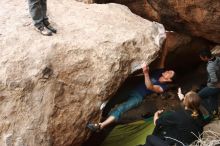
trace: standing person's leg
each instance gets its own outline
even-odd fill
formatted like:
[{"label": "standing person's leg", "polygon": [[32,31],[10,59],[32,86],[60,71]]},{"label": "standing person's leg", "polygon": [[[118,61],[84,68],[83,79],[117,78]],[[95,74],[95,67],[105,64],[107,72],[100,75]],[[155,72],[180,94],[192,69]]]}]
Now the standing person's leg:
[{"label": "standing person's leg", "polygon": [[218,94],[220,93],[220,89],[218,88],[212,88],[206,87],[204,88],[198,92],[198,94],[202,99],[202,105],[208,110],[210,114],[214,111],[212,110],[216,110],[217,112],[218,108]]},{"label": "standing person's leg", "polygon": [[218,109],[218,105],[219,107],[218,102],[218,98],[220,93],[220,89],[216,88],[215,90],[216,92],[217,93],[211,96],[209,102],[210,100],[210,105],[212,105],[211,108],[211,110],[213,114],[217,114],[219,112]]},{"label": "standing person's leg", "polygon": [[47,15],[47,0],[41,0],[42,9],[43,17],[43,24],[50,30],[54,33],[58,32],[57,31],[55,28],[50,25]]},{"label": "standing person's leg", "polygon": [[30,13],[32,18],[34,22],[34,26],[38,28],[42,27],[43,25],[43,14],[41,4],[41,0],[28,0],[29,8]]},{"label": "standing person's leg", "polygon": [[49,36],[52,35],[52,32],[46,28],[44,27],[43,20],[44,19],[43,16],[42,5],[41,0],[28,0],[30,14],[32,18],[37,31],[41,33],[43,35]]},{"label": "standing person's leg", "polygon": [[43,22],[45,26],[49,25],[50,24],[48,20],[47,13],[47,0],[40,0],[41,2],[42,8],[43,18]]},{"label": "standing person's leg", "polygon": [[217,114],[218,110],[218,97],[216,96],[211,96],[209,100],[209,104],[212,105],[210,107],[210,111],[211,111],[213,115]]},{"label": "standing person's leg", "polygon": [[220,89],[219,88],[215,88],[205,87],[203,89],[198,92],[198,94],[202,99],[207,98],[211,96],[216,96],[219,92],[220,94]]}]

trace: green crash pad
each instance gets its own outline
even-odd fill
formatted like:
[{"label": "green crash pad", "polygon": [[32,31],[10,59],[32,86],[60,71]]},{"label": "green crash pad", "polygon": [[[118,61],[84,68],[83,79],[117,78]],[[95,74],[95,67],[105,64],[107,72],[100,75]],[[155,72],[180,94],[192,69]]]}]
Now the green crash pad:
[{"label": "green crash pad", "polygon": [[155,127],[153,123],[153,118],[149,118],[149,119],[138,121],[132,123],[120,125],[117,125],[109,134],[105,139],[101,145],[102,146],[135,146],[140,144],[144,144],[147,136],[152,134],[154,127]]},{"label": "green crash pad", "polygon": [[[118,125],[110,132],[101,145],[102,146],[136,146],[140,144],[144,144],[148,135],[151,135],[155,127],[155,126],[153,123],[153,119],[152,117],[145,120],[143,120],[127,124],[119,125]],[[206,120],[209,120],[210,117],[208,116],[204,116],[205,121]],[[168,114],[170,114],[170,112],[165,113]]]}]

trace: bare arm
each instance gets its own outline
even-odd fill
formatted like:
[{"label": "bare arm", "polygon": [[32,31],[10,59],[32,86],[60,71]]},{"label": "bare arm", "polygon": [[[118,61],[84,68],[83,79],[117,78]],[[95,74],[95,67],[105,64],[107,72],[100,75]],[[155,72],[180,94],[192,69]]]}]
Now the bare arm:
[{"label": "bare arm", "polygon": [[156,121],[158,120],[160,115],[163,111],[164,110],[158,110],[154,115],[153,122],[154,120],[154,125],[156,125]]},{"label": "bare arm", "polygon": [[152,83],[149,76],[149,69],[147,65],[145,64],[143,64],[142,67],[144,75],[145,82],[146,88],[157,93],[162,93],[163,91],[163,89],[158,85],[156,85],[152,84]]},{"label": "bare arm", "polygon": [[178,93],[177,94],[181,102],[184,98],[184,94],[183,96],[180,86],[178,89]]}]

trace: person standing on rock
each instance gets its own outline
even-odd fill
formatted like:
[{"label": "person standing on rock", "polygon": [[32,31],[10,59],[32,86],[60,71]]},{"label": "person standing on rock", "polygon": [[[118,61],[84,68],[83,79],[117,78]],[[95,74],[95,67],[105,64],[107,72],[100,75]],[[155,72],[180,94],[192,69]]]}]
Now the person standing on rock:
[{"label": "person standing on rock", "polygon": [[48,18],[46,14],[47,12],[47,0],[28,0],[29,8],[30,13],[37,31],[41,33],[41,34],[46,36],[50,36],[53,34],[51,33],[56,33],[57,31],[56,29],[51,26],[48,20]]},{"label": "person standing on rock", "polygon": [[124,102],[115,108],[108,114],[108,118],[104,121],[100,123],[95,124],[91,123],[87,124],[87,126],[90,130],[94,131],[98,131],[104,128],[110,124],[116,121],[118,121],[122,114],[127,111],[131,109],[140,105],[144,98],[144,97],[153,93],[163,93],[167,88],[167,83],[172,82],[172,79],[175,73],[173,70],[171,70],[165,71],[164,69],[165,59],[168,51],[166,47],[164,47],[163,50],[162,54],[161,59],[156,70],[151,74],[151,78],[149,75],[149,69],[147,65],[146,64],[142,64],[142,68],[144,76],[144,80],[141,82],[131,90],[121,94],[121,93],[108,102],[105,108],[108,106],[114,105],[113,101],[118,100],[115,98],[123,98]]},{"label": "person standing on rock", "polygon": [[200,52],[200,59],[205,62],[207,62],[207,71],[208,75],[207,86],[202,89],[198,92],[198,94],[202,99],[202,104],[208,111],[211,116],[214,114],[214,115],[218,113],[218,96],[220,93],[220,57],[216,57],[212,55],[211,51],[207,49],[206,49]]}]

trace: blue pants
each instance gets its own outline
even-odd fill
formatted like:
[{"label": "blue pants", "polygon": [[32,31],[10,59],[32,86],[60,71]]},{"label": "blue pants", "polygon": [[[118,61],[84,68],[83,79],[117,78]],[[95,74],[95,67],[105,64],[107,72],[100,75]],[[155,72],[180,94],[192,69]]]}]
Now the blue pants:
[{"label": "blue pants", "polygon": [[198,92],[198,94],[202,99],[202,105],[207,109],[210,114],[212,114],[214,110],[215,111],[218,112],[218,96],[220,93],[220,88],[216,88],[204,87],[203,89]]},{"label": "blue pants", "polygon": [[[133,108],[139,106],[143,99],[143,95],[142,97],[138,92],[134,91],[129,91],[131,92],[126,91],[129,93],[124,93],[117,95],[119,96],[113,97],[117,100],[116,98],[122,98],[120,99],[125,101],[111,111],[109,114],[109,116],[114,116],[116,121],[120,118],[123,113]],[[119,97],[120,96],[122,97]],[[113,101],[114,103],[114,100]]]}]

